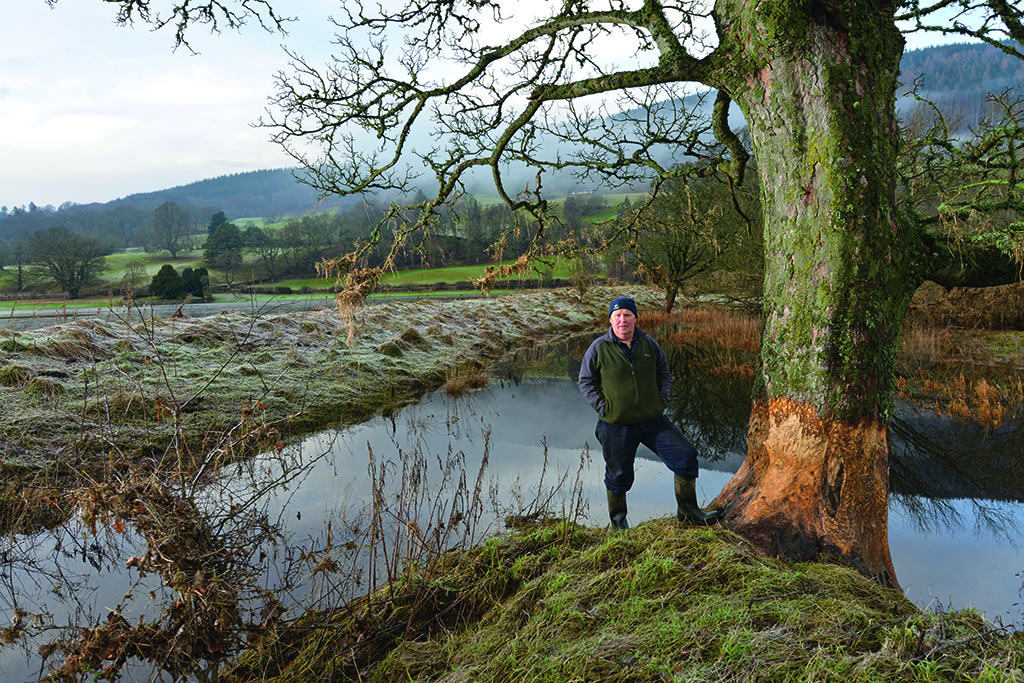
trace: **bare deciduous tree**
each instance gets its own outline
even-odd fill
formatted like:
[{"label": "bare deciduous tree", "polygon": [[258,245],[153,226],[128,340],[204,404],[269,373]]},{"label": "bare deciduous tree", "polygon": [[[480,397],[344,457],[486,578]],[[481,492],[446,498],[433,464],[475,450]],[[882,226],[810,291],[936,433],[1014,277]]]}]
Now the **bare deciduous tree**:
[{"label": "bare deciduous tree", "polygon": [[[276,109],[265,122],[324,195],[412,188],[405,164],[416,157],[437,178],[438,196],[420,205],[422,220],[407,230],[429,227],[434,209],[453,198],[470,172],[483,168],[493,175],[498,192],[510,207],[534,212],[541,240],[548,220],[540,176],[524,191],[505,180],[515,164],[534,169],[568,169],[613,186],[677,177],[672,159],[697,159],[685,173],[724,172],[739,186],[752,155],[758,160],[766,249],[764,340],[746,463],[718,498],[730,525],[773,553],[800,560],[835,555],[883,583],[896,584],[887,541],[887,426],[894,407],[894,363],[898,334],[913,286],[935,262],[935,234],[896,196],[907,168],[900,167],[900,128],[895,106],[904,31],[937,30],[976,37],[1020,58],[1022,53],[1003,39],[1022,36],[1022,13],[1004,0],[935,3],[846,1],[766,3],[751,0],[596,2],[577,0],[550,5],[550,13],[526,25],[516,21],[524,9],[514,3],[415,0],[401,10],[370,4],[346,4],[335,61],[323,69],[293,54],[294,72],[279,76]],[[679,105],[693,83],[717,92],[710,121]],[[977,163],[1021,141],[1021,131],[1004,125],[991,137]],[[748,151],[729,125],[733,104],[746,120],[751,143]],[[636,49],[623,69],[605,57],[627,42]],[[415,150],[413,142],[421,126],[433,130],[430,146]],[[1005,195],[1019,194],[1003,167],[995,174]],[[960,22],[934,18],[941,11],[962,13]]]},{"label": "bare deciduous tree", "polygon": [[152,220],[154,247],[158,250],[165,250],[169,252],[173,260],[180,251],[190,248],[191,244],[191,219],[188,213],[177,204],[173,202],[165,202],[155,209],[152,214]]},{"label": "bare deciduous tree", "polygon": [[95,238],[75,234],[62,227],[52,227],[44,231],[36,231],[30,240],[28,250],[31,261],[42,266],[45,276],[64,291],[72,299],[77,298],[82,288],[103,271],[105,264],[105,259],[102,246]]}]

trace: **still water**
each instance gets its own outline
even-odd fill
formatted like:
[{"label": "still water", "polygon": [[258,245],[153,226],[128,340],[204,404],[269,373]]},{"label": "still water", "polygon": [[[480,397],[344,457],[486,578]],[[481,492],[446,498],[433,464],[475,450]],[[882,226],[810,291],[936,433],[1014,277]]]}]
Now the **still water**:
[{"label": "still water", "polygon": [[[368,485],[362,466],[370,449],[377,455],[413,449],[417,441],[432,453],[465,452],[467,470],[475,474],[484,448],[484,432],[489,432],[487,478],[501,488],[517,487],[540,494],[561,475],[581,479],[584,499],[588,504],[583,521],[594,526],[608,525],[601,458],[594,435],[595,418],[569,378],[530,379],[489,388],[457,401],[438,393],[402,411],[394,420],[379,419],[340,435],[333,444],[334,458],[357,463],[350,473],[314,475],[317,487],[306,487],[290,503],[312,513],[329,508]],[[906,595],[922,608],[977,607],[990,620],[999,617],[1005,624],[1022,622],[1021,594],[1024,559],[1018,546],[1024,509],[1019,501],[978,498],[929,498],[904,491],[893,495],[889,523],[890,547],[899,582]],[[672,475],[652,453],[640,447],[636,483],[628,498],[630,523],[675,515]],[[743,460],[743,450],[702,453],[698,492],[704,504],[714,498]],[[556,514],[572,505],[566,490],[552,499]],[[695,441],[704,441],[692,426],[687,430]],[[956,482],[944,481],[943,488],[954,488]],[[501,516],[495,515],[491,522],[498,527]]]},{"label": "still water", "polygon": [[[170,495],[183,519],[201,522],[207,544],[197,554],[230,558],[239,609],[253,623],[278,599],[296,617],[303,606],[336,604],[367,589],[394,569],[396,559],[419,548],[443,550],[459,544],[459,535],[472,528],[471,540],[504,530],[505,517],[541,509],[595,526],[607,526],[602,462],[594,434],[596,418],[579,393],[569,344],[552,354],[545,350],[502,367],[490,387],[456,399],[440,392],[392,414],[355,427],[316,434],[296,446],[225,468],[216,480],[201,485],[183,481]],[[903,405],[892,429],[892,497],[889,537],[897,578],[909,599],[931,610],[974,606],[990,620],[1021,624],[1022,557],[1019,551],[1024,440],[1015,425],[986,430]],[[173,561],[176,541],[133,528],[139,519],[107,517],[91,525],[80,513],[51,530],[9,537],[3,550],[1,600],[6,619],[15,619],[15,607],[36,621],[25,647],[9,646],[0,651],[0,674],[7,680],[36,680],[45,667],[36,648],[59,634],[102,622],[115,612],[131,620],[167,621],[167,605],[178,598],[166,585],[176,580],[173,569],[140,573],[138,558]],[[704,504],[715,496],[743,460],[751,386],[744,380],[697,375],[685,351],[670,352],[676,379],[670,413],[699,449],[702,466],[697,488]],[[640,448],[636,484],[628,497],[631,524],[675,514],[671,475],[651,453]],[[126,669],[128,680],[153,679],[153,668]],[[345,571],[320,572],[327,559]],[[530,377],[527,369],[541,366],[545,377]],[[164,517],[172,508],[161,502]]]}]

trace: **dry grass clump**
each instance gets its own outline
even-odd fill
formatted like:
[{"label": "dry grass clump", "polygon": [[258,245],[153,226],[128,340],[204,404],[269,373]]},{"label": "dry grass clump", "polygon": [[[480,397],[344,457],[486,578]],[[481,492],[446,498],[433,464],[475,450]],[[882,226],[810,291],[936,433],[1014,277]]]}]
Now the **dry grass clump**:
[{"label": "dry grass clump", "polygon": [[787,565],[759,554],[740,538],[721,528],[697,528],[657,519],[616,535],[563,522],[491,539],[475,548],[440,556],[431,566],[414,568],[371,595],[332,611],[306,614],[267,633],[236,661],[225,681],[259,680],[276,683],[311,680],[648,681],[788,681],[967,680],[995,667],[1009,677],[1024,674],[1024,639],[993,627],[971,611],[922,615],[898,590],[886,589],[848,569],[826,565]]},{"label": "dry grass clump", "polygon": [[90,417],[119,422],[126,420],[137,420],[162,421],[171,415],[172,411],[170,400],[162,394],[150,395],[143,395],[137,392],[115,391],[89,404],[85,410]]},{"label": "dry grass clump", "polygon": [[404,356],[404,345],[395,340],[390,340],[376,347],[376,353],[393,358],[400,358]]},{"label": "dry grass clump", "polygon": [[402,358],[407,350],[416,349],[424,350],[430,348],[430,342],[415,328],[409,327],[396,337],[388,340],[377,346],[376,352],[393,358]]},{"label": "dry grass clump", "polygon": [[945,415],[965,423],[976,423],[986,428],[999,428],[1005,421],[1018,419],[1024,411],[1024,382],[1020,378],[1000,385],[991,383],[985,378],[967,379],[962,374],[948,381],[925,380],[921,392],[925,398],[916,398],[908,395],[906,380],[902,378],[899,383],[900,397],[919,405],[930,405],[939,417]]},{"label": "dry grass clump", "polygon": [[[1020,339],[1014,332],[1001,335],[953,326],[953,320],[964,322],[981,313],[960,310],[989,301],[983,296],[949,293],[934,283],[924,283],[915,295],[910,313],[901,333],[898,360],[897,394],[899,399],[958,421],[978,424],[986,428],[995,428],[1024,415],[1024,377],[1021,373]],[[994,337],[999,344],[992,344],[987,337]]]},{"label": "dry grass clump", "polygon": [[23,365],[13,363],[9,363],[8,365],[0,369],[0,385],[10,387],[24,387],[34,377],[35,373],[29,368]]},{"label": "dry grass clump", "polygon": [[53,400],[65,394],[67,390],[65,386],[60,382],[49,377],[35,376],[25,385],[24,389],[27,394],[39,396],[49,400]]},{"label": "dry grass clump", "polygon": [[484,388],[488,385],[488,378],[482,371],[474,374],[465,374],[454,376],[448,379],[442,389],[445,393],[454,398],[460,397],[468,393]]},{"label": "dry grass clump", "polygon": [[410,346],[420,348],[425,348],[429,346],[429,343],[419,331],[415,328],[410,327],[404,330],[399,336],[399,340]]},{"label": "dry grass clump", "polygon": [[60,333],[44,340],[33,347],[34,352],[38,355],[57,360],[68,361],[96,361],[107,357],[106,352],[95,342],[89,331],[77,329],[65,329]]},{"label": "dry grass clump", "polygon": [[694,360],[707,374],[753,380],[759,363],[761,319],[752,313],[709,306],[685,308],[672,313],[656,312],[644,313],[641,322],[643,329],[653,335],[666,347],[697,349],[700,358]]}]

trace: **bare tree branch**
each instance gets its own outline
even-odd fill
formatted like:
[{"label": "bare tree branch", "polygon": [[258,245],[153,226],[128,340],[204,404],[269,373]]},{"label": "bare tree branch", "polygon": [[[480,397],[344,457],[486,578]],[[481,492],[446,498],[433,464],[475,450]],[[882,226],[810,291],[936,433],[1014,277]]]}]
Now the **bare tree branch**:
[{"label": "bare tree branch", "polygon": [[[285,24],[294,19],[277,14],[270,0],[173,0],[166,9],[162,9],[159,0],[102,0],[117,7],[116,24],[123,26],[133,26],[138,23],[150,25],[155,30],[171,27],[175,35],[175,47],[189,47],[188,32],[196,25],[208,25],[212,32],[219,32],[223,27],[238,30],[250,20],[255,20],[265,31],[285,33]],[[59,0],[44,0],[51,8],[58,4]]]}]

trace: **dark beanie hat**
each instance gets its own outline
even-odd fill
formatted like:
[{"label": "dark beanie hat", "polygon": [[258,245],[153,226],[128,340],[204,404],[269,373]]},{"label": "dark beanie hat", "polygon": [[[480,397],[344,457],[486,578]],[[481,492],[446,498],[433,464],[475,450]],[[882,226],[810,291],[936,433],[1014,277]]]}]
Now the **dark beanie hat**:
[{"label": "dark beanie hat", "polygon": [[615,310],[622,309],[629,309],[634,315],[638,317],[638,311],[635,303],[633,299],[628,297],[618,297],[611,302],[609,309],[609,318]]}]

